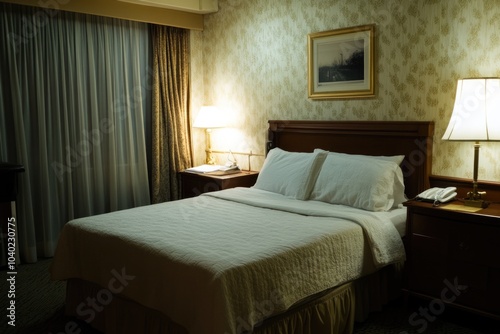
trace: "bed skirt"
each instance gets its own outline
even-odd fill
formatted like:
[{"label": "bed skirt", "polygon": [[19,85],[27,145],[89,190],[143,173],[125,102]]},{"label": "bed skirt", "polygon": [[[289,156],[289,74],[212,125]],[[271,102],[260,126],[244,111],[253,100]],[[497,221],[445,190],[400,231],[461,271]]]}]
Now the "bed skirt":
[{"label": "bed skirt", "polygon": [[[377,272],[323,292],[296,305],[284,314],[276,316],[266,320],[254,329],[253,334],[275,334],[279,333],[314,334],[332,333],[345,334],[352,333],[355,321],[361,322],[365,320],[370,312],[381,310],[383,305],[399,296],[401,282],[402,264],[388,266]],[[147,308],[133,301],[120,296],[103,293],[105,289],[95,284],[77,279],[70,279],[67,285],[66,308],[66,314],[88,322],[92,327],[106,334],[123,333],[144,333],[189,334],[185,328],[175,323],[158,311]],[[101,302],[98,307],[88,307],[88,298],[97,298]]]}]

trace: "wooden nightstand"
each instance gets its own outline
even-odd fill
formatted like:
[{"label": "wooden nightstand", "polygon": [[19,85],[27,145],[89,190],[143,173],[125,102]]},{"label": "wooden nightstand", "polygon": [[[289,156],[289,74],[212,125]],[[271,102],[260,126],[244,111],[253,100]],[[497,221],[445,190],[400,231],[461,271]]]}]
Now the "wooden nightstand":
[{"label": "wooden nightstand", "polygon": [[257,171],[243,171],[242,172],[219,176],[207,174],[201,174],[185,171],[181,172],[180,171],[182,192],[181,194],[182,198],[194,197],[206,192],[222,190],[237,187],[250,187],[254,185],[257,179],[258,173]]},{"label": "wooden nightstand", "polygon": [[404,204],[407,208],[407,224],[405,245],[407,253],[407,261],[405,267],[405,273],[404,292],[432,299],[436,310],[440,306],[449,304],[500,320],[500,204],[492,204],[487,208],[474,213],[449,209],[455,205],[463,205],[458,201],[436,207],[431,204],[414,201],[409,201]]}]

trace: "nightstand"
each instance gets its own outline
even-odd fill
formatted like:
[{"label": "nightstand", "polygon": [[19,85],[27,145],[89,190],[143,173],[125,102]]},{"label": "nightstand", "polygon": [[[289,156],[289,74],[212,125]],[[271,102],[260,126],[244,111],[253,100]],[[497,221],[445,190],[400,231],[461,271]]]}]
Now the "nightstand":
[{"label": "nightstand", "polygon": [[243,171],[236,173],[224,175],[218,175],[202,174],[184,171],[180,172],[181,180],[181,194],[182,198],[194,197],[206,192],[222,190],[237,187],[250,187],[254,185],[257,179],[258,173],[257,171]]},{"label": "nightstand", "polygon": [[433,307],[437,309],[449,304],[500,320],[500,204],[491,204],[488,208],[473,212],[459,211],[453,208],[463,204],[457,201],[434,208],[431,203],[426,203],[415,201],[410,201],[403,204],[407,207],[407,225],[405,241],[407,260],[405,267],[405,279],[403,291],[408,295],[415,295],[432,299]]}]

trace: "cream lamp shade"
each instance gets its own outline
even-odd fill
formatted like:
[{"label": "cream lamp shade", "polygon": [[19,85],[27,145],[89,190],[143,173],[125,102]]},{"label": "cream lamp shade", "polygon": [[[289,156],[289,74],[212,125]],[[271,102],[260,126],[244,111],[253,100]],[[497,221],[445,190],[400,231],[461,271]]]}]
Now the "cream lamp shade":
[{"label": "cream lamp shade", "polygon": [[223,113],[215,106],[202,106],[194,122],[193,127],[198,128],[203,128],[207,129],[220,128],[225,127],[227,123]]},{"label": "cream lamp shade", "polygon": [[469,78],[458,80],[457,90],[453,112],[447,128],[442,138],[443,140],[458,141],[475,141],[474,152],[473,191],[467,193],[465,204],[470,206],[483,207],[487,204],[481,198],[486,192],[478,192],[477,185],[480,141],[500,141],[500,78]]},{"label": "cream lamp shade", "polygon": [[215,165],[215,158],[213,157],[211,145],[211,130],[215,128],[221,128],[226,126],[226,119],[224,114],[215,106],[202,106],[194,122],[193,127],[198,128],[204,128],[206,132],[206,159],[205,163],[211,165]]},{"label": "cream lamp shade", "polygon": [[453,112],[450,121],[442,139],[445,140],[468,141],[500,141],[500,78],[470,78],[458,80],[456,97]]}]

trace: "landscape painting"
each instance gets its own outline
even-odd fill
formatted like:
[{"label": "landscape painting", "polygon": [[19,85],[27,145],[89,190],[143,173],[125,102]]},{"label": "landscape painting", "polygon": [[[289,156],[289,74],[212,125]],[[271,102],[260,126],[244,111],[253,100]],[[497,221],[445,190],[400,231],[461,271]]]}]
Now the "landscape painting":
[{"label": "landscape painting", "polygon": [[373,25],[364,26],[317,33],[309,35],[309,97],[315,99],[340,98],[351,98],[370,97],[374,96],[373,77]]}]

